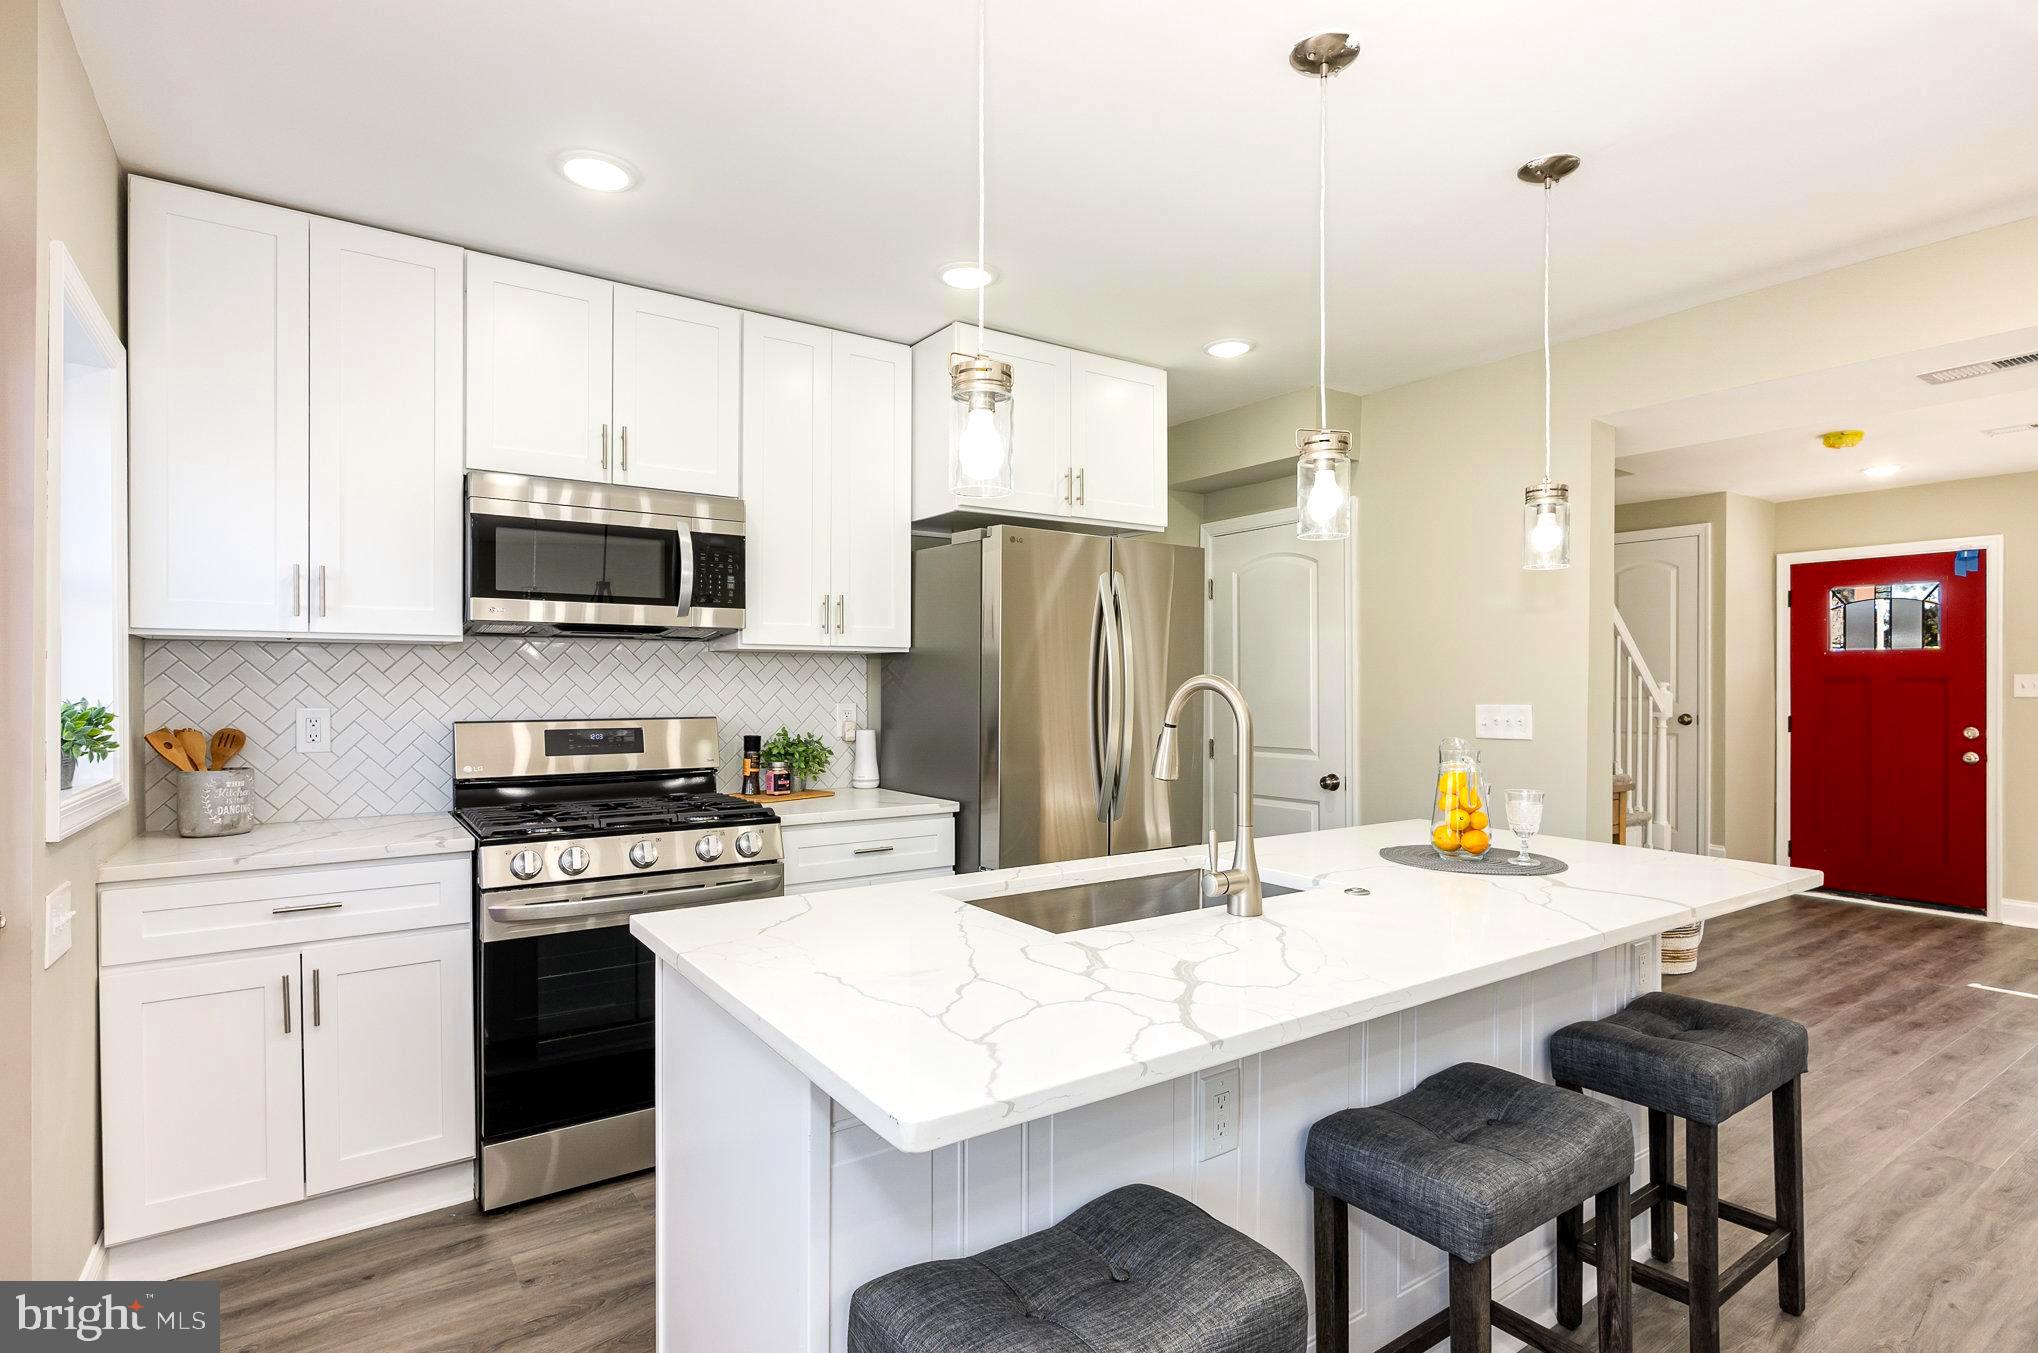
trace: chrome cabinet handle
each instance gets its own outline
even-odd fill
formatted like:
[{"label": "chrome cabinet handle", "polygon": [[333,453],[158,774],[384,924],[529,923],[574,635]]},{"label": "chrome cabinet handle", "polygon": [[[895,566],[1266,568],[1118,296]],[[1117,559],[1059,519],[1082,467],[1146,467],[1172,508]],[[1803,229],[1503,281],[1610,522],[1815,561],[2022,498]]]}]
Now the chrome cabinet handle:
[{"label": "chrome cabinet handle", "polygon": [[315,903],[289,904],[272,908],[272,915],[279,915],[339,909],[344,906],[344,902],[335,900]]},{"label": "chrome cabinet handle", "polygon": [[824,634],[829,633],[829,613],[830,599],[828,594],[824,593],[821,597],[820,604],[820,623]]},{"label": "chrome cabinet handle", "polygon": [[312,971],[312,1007],[314,1027],[319,1027],[322,1022],[320,970],[315,967]]},{"label": "chrome cabinet handle", "polygon": [[283,1031],[287,1036],[292,1032],[290,978],[288,974],[284,974],[281,979],[283,1014]]},{"label": "chrome cabinet handle", "polygon": [[301,593],[302,595],[301,565],[293,564],[292,579],[292,617],[302,615]]},{"label": "chrome cabinet handle", "polygon": [[1086,501],[1085,478],[1086,470],[1078,470],[1075,474],[1075,500],[1078,505],[1083,505]]},{"label": "chrome cabinet handle", "polygon": [[1064,493],[1065,505],[1074,506],[1073,477],[1074,473],[1073,469],[1065,470],[1065,488]]},{"label": "chrome cabinet handle", "polygon": [[619,428],[619,443],[620,467],[622,471],[627,472],[629,468],[629,450],[628,429],[626,425]]},{"label": "chrome cabinet handle", "polygon": [[318,569],[319,615],[324,618],[328,613],[327,565],[321,564]]},{"label": "chrome cabinet handle", "polygon": [[609,426],[606,422],[600,425],[600,468],[606,472],[609,466]]},{"label": "chrome cabinet handle", "polygon": [[845,609],[846,603],[846,594],[837,594],[836,601],[836,629],[839,634],[846,631]]},{"label": "chrome cabinet handle", "polygon": [[855,848],[852,853],[857,856],[875,855],[891,853],[895,850],[895,846],[891,845]]}]

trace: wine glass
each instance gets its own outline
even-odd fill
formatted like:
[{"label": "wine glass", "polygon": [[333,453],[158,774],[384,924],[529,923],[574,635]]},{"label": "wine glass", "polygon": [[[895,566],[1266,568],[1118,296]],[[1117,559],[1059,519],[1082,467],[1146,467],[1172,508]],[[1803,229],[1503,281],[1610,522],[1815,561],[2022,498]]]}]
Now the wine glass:
[{"label": "wine glass", "polygon": [[1505,791],[1505,808],[1509,829],[1517,835],[1519,853],[1508,862],[1518,866],[1533,866],[1537,862],[1528,852],[1528,842],[1540,829],[1544,808],[1545,791],[1529,789],[1510,789]]}]

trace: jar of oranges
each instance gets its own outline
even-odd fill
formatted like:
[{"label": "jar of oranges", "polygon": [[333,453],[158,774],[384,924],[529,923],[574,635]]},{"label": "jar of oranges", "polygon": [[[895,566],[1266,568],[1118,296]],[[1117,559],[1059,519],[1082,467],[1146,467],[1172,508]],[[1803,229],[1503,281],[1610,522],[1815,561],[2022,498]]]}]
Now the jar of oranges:
[{"label": "jar of oranges", "polygon": [[1439,743],[1438,770],[1431,819],[1431,842],[1440,855],[1448,857],[1481,857],[1493,846],[1486,794],[1477,749],[1466,739],[1448,736]]}]

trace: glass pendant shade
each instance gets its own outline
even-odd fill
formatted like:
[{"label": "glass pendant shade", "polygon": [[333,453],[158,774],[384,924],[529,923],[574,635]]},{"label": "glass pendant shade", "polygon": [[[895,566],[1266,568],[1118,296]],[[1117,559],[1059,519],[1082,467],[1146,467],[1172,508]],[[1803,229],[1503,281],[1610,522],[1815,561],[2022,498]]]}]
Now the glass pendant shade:
[{"label": "glass pendant shade", "polygon": [[1349,431],[1318,429],[1298,432],[1299,453],[1296,474],[1298,520],[1297,537],[1306,540],[1339,540],[1351,536],[1354,511]]},{"label": "glass pendant shade", "polygon": [[1545,482],[1526,490],[1523,514],[1524,569],[1534,571],[1557,570],[1569,567],[1570,508],[1567,486]]},{"label": "glass pendant shade", "polygon": [[951,354],[951,414],[953,451],[950,458],[950,489],[955,496],[970,498],[996,498],[1010,495],[1013,486],[1012,439],[1012,370],[1009,364],[980,355]]}]

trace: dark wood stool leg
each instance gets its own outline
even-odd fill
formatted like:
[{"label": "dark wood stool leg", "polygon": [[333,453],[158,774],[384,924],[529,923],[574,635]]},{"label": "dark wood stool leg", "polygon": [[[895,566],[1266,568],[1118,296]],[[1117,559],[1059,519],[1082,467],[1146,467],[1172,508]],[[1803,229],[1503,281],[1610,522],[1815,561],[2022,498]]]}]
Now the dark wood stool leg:
[{"label": "dark wood stool leg", "polygon": [[1686,1121],[1686,1192],[1689,1248],[1688,1271],[1689,1353],[1720,1353],[1720,1312],[1718,1126]]},{"label": "dark wood stool leg", "polygon": [[1349,1353],[1349,1231],[1346,1202],[1325,1191],[1314,1190],[1314,1287],[1316,1323],[1316,1348],[1319,1353]]},{"label": "dark wood stool leg", "polygon": [[1470,1263],[1452,1255],[1449,1264],[1450,1328],[1449,1353],[1491,1353],[1492,1315],[1491,1290],[1491,1256]]},{"label": "dark wood stool leg", "polygon": [[1673,1147],[1674,1137],[1674,1121],[1668,1113],[1652,1109],[1648,1111],[1649,1155],[1649,1181],[1659,1190],[1650,1209],[1651,1231],[1651,1255],[1657,1262],[1668,1263],[1675,1257],[1674,1204],[1666,1193],[1674,1181]]},{"label": "dark wood stool leg", "polygon": [[[1596,1198],[1597,1296],[1599,1338],[1598,1353],[1628,1353],[1632,1346],[1631,1281],[1632,1258],[1630,1188],[1624,1180],[1614,1188],[1599,1193]],[[1580,1275],[1574,1259],[1570,1272],[1575,1277]]]},{"label": "dark wood stool leg", "polygon": [[1798,1317],[1806,1310],[1807,1250],[1804,1233],[1804,1166],[1802,1146],[1801,1078],[1795,1078],[1772,1095],[1774,1181],[1778,1224],[1790,1232],[1790,1242],[1777,1264],[1779,1306],[1785,1313]]},{"label": "dark wood stool leg", "polygon": [[1557,1219],[1556,1242],[1556,1309],[1558,1323],[1565,1328],[1575,1330],[1582,1324],[1583,1292],[1583,1272],[1577,1247],[1583,1231],[1583,1204],[1560,1213]]}]

